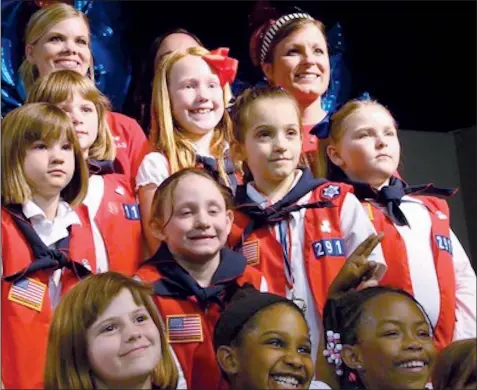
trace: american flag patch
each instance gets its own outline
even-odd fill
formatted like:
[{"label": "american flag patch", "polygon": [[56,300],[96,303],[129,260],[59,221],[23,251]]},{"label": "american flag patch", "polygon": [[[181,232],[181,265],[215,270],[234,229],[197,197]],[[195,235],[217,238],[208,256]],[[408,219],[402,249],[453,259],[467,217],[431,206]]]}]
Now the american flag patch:
[{"label": "american flag patch", "polygon": [[260,261],[259,260],[259,243],[258,239],[253,241],[249,241],[244,243],[242,247],[242,251],[243,257],[244,255],[247,260],[247,264],[251,266],[258,265]]},{"label": "american flag patch", "polygon": [[201,319],[200,315],[193,314],[191,315],[167,315],[166,327],[167,339],[169,343],[176,343],[199,342],[203,342],[203,335]]},{"label": "american flag patch", "polygon": [[26,278],[15,282],[10,289],[8,296],[8,300],[12,301],[35,310],[41,312],[43,302],[43,298],[47,287],[44,283],[38,281],[30,278]]}]

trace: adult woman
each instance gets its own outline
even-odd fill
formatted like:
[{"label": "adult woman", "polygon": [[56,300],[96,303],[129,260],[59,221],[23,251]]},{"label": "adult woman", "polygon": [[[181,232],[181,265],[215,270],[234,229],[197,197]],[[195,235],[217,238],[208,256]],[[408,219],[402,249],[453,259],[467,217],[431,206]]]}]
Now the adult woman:
[{"label": "adult woman", "polygon": [[[58,70],[65,69],[73,70],[81,74],[94,78],[90,28],[86,15],[66,3],[58,3],[41,9],[34,13],[27,24],[25,35],[25,53],[26,57],[20,68],[20,73],[27,91],[37,78]],[[133,181],[143,156],[147,151],[147,141],[144,133],[137,123],[133,119],[118,113],[108,112],[107,119],[117,148],[116,169],[127,176]]]},{"label": "adult woman", "polygon": [[[326,112],[322,107],[322,97],[328,88],[330,77],[330,62],[326,38],[323,24],[305,12],[295,12],[280,16],[273,9],[267,8],[260,10],[256,9],[252,15],[256,21],[252,23],[252,27],[256,26],[250,40],[250,53],[253,64],[261,68],[269,83],[281,87],[294,96],[298,102],[300,107],[303,125],[303,146],[302,151],[306,153],[315,151],[317,147],[317,138],[309,133],[312,127],[319,122],[326,116]],[[265,20],[261,15],[271,15]],[[253,15],[260,12],[259,19]]]}]

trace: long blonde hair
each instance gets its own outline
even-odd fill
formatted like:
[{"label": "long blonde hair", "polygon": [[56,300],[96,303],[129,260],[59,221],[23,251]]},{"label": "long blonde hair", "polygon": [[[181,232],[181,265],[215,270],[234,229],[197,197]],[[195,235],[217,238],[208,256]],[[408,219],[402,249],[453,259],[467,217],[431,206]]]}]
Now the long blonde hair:
[{"label": "long blonde hair", "polygon": [[89,149],[89,157],[99,160],[114,160],[116,156],[116,149],[111,131],[107,122],[106,115],[111,106],[107,97],[101,93],[92,80],[72,70],[60,70],[49,74],[38,79],[32,86],[28,92],[26,103],[41,102],[46,102],[58,105],[64,101],[72,99],[72,94],[77,93],[86,100],[90,101],[95,105],[98,116],[98,134],[96,139]]},{"label": "long blonde hair", "polygon": [[[210,52],[206,49],[201,47],[195,47],[182,51],[176,51],[163,57],[161,61],[157,64],[153,84],[150,142],[156,150],[164,154],[168,160],[171,174],[181,169],[195,166],[196,158],[192,143],[188,140],[186,135],[174,119],[171,106],[171,100],[169,95],[168,84],[171,71],[174,64],[181,59],[189,55],[200,57]],[[210,150],[212,154],[217,160],[218,170],[221,177],[225,182],[230,183],[225,170],[225,163],[224,154],[226,145],[232,138],[232,124],[226,109],[222,118],[216,127],[211,141]],[[223,88],[224,105],[226,108],[231,98],[230,86],[226,84]]]},{"label": "long blonde hair", "polygon": [[[25,31],[25,43],[31,45],[35,45],[42,37],[46,33],[57,24],[65,20],[77,17],[81,18],[88,28],[90,34],[90,28],[87,16],[82,12],[69,5],[62,2],[57,3],[46,7],[35,12],[30,18]],[[31,64],[26,57],[20,67],[19,72],[27,91],[39,76],[38,70],[35,65]],[[90,78],[94,81],[94,75],[93,60],[91,56],[91,63],[88,72]]]},{"label": "long blonde hair", "polygon": [[76,389],[93,390],[94,386],[88,354],[87,332],[97,319],[106,309],[114,298],[124,289],[129,290],[136,305],[145,307],[159,331],[161,343],[161,360],[152,374],[152,381],[155,385],[165,389],[175,389],[178,381],[178,370],[169,348],[158,312],[151,298],[152,290],[150,286],[115,272],[108,272],[100,274],[92,275],[80,282],[64,296],[55,310],[49,332],[45,371],[44,372],[44,389]]},{"label": "long blonde hair", "polygon": [[1,140],[2,161],[1,180],[1,187],[2,201],[6,204],[21,204],[32,199],[33,192],[25,174],[24,165],[27,150],[34,142],[43,141],[48,145],[53,142],[65,139],[72,145],[74,153],[75,167],[72,179],[60,193],[63,200],[74,206],[82,203],[87,191],[89,173],[70,118],[64,111],[52,104],[46,103],[35,103],[24,105],[8,113],[2,121]]},{"label": "long blonde hair", "polygon": [[328,146],[332,145],[335,146],[340,142],[345,133],[345,129],[343,123],[349,116],[363,107],[374,106],[378,106],[382,108],[392,116],[388,109],[375,100],[369,100],[355,99],[347,102],[336,112],[330,117],[330,129],[328,137],[324,139],[320,139],[319,145],[312,169],[315,176],[326,178],[330,173],[331,162],[328,157],[327,150]]}]

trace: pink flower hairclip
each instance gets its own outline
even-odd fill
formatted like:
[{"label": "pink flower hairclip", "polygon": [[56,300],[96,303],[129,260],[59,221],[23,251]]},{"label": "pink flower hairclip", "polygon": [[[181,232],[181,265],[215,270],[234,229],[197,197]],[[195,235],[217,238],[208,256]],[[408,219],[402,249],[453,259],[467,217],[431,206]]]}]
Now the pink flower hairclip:
[{"label": "pink flower hairclip", "polygon": [[326,347],[323,352],[323,356],[327,357],[328,363],[335,365],[335,371],[338,376],[343,375],[343,371],[341,368],[342,363],[341,354],[342,346],[339,333],[336,333],[332,330],[328,330],[326,333],[327,338],[327,342]]}]

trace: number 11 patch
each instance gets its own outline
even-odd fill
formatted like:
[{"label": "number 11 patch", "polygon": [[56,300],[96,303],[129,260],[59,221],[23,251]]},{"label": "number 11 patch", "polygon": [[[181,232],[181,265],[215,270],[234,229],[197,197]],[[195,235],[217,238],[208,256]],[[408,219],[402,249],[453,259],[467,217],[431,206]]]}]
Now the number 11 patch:
[{"label": "number 11 patch", "polygon": [[344,239],[324,239],[322,240],[316,241],[312,243],[313,250],[316,258],[319,259],[325,256],[344,256]]},{"label": "number 11 patch", "polygon": [[139,208],[138,204],[123,204],[123,208],[125,213],[126,218],[130,220],[138,220],[140,219],[140,215]]}]

